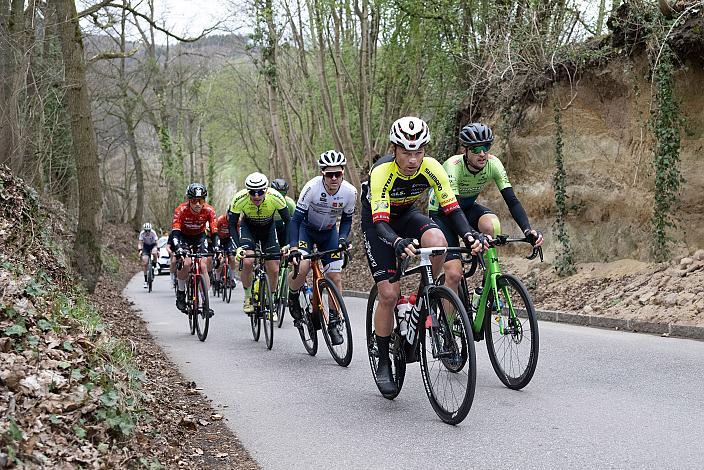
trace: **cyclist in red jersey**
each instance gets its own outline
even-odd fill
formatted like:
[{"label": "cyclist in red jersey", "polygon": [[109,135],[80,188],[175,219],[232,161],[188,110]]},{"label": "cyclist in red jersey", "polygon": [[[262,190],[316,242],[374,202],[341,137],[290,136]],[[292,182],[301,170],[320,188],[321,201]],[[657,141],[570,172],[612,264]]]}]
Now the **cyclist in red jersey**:
[{"label": "cyclist in red jersey", "polygon": [[[214,208],[205,202],[207,191],[204,185],[197,183],[193,183],[188,186],[186,194],[188,201],[181,204],[175,209],[172,224],[173,243],[176,253],[182,255],[189,249],[194,252],[206,252],[206,224],[210,227],[211,245],[214,249],[219,246],[217,231],[216,216]],[[189,257],[185,257],[182,267],[177,272],[177,279],[178,283],[176,305],[179,310],[186,311],[185,287],[192,261]],[[210,283],[208,273],[211,262],[210,258],[201,258],[201,271],[208,290]],[[209,315],[211,316],[215,313],[210,309]]]}]

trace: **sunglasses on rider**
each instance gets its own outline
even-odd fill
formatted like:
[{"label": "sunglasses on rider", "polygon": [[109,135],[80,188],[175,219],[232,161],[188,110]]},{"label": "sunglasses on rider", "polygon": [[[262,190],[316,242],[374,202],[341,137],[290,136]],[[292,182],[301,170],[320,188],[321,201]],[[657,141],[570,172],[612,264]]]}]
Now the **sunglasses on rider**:
[{"label": "sunglasses on rider", "polygon": [[337,178],[341,178],[343,174],[343,171],[326,171],[322,173],[325,175],[323,176],[330,178],[330,179]]},{"label": "sunglasses on rider", "polygon": [[488,152],[489,148],[490,150],[490,144],[485,144],[487,145],[483,145],[469,148],[469,151],[474,154],[479,154],[483,152]]},{"label": "sunglasses on rider", "polygon": [[264,195],[266,191],[265,189],[260,189],[262,190],[249,190],[250,197],[251,196],[260,196]]},{"label": "sunglasses on rider", "polygon": [[205,203],[205,199],[203,198],[192,198],[194,199],[190,199],[190,202],[194,204],[197,204],[202,205]]}]

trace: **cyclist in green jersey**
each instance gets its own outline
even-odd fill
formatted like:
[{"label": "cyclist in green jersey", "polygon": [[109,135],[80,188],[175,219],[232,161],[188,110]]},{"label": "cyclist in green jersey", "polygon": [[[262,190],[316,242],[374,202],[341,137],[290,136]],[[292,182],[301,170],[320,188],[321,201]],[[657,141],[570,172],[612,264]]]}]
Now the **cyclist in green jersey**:
[{"label": "cyclist in green jersey", "polygon": [[[249,314],[253,312],[251,297],[252,274],[254,259],[244,257],[253,254],[258,241],[264,253],[275,253],[280,251],[280,247],[277,241],[274,219],[274,213],[278,211],[283,221],[288,225],[290,217],[285,200],[278,191],[269,187],[269,181],[265,175],[256,172],[247,176],[244,189],[234,195],[228,215],[231,238],[236,249],[234,258],[238,262],[243,261],[241,280],[245,293],[243,309],[245,313]],[[267,260],[265,265],[271,290],[275,290],[279,269],[279,260]],[[236,228],[239,221],[239,230]]]},{"label": "cyclist in green jersey", "polygon": [[[289,213],[292,218],[296,207],[296,201],[287,195],[289,188],[288,182],[280,177],[271,181],[271,187],[279,192],[285,199]],[[278,212],[277,211],[274,215],[277,237],[279,243],[282,247],[288,243],[287,239],[288,231],[288,225],[283,222]]]},{"label": "cyclist in green jersey", "polygon": [[[543,237],[540,231],[532,229],[525,211],[516,196],[501,161],[495,156],[488,153],[494,138],[492,130],[482,123],[472,123],[463,127],[459,135],[463,153],[449,158],[443,165],[449,177],[451,189],[456,196],[460,206],[472,228],[486,235],[495,236],[502,232],[498,217],[489,209],[476,202],[478,195],[493,181],[500,191],[513,218],[525,235],[533,245],[540,246],[543,242]],[[431,218],[441,229],[447,238],[449,246],[459,246],[458,236],[449,223],[447,216],[440,211],[436,198],[432,195],[429,202],[429,210]],[[456,291],[462,272],[459,254],[451,254],[446,257],[444,268],[447,286]]]}]

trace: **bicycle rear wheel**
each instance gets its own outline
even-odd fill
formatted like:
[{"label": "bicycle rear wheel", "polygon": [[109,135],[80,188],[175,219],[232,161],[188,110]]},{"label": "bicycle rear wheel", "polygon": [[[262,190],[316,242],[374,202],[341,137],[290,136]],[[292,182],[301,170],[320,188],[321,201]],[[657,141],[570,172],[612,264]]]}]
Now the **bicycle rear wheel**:
[{"label": "bicycle rear wheel", "polygon": [[222,290],[223,299],[226,303],[230,303],[233,288],[232,284],[234,279],[233,274],[230,269],[228,264],[223,275],[224,283]]},{"label": "bicycle rear wheel", "polygon": [[269,351],[273,346],[274,324],[273,318],[274,308],[272,298],[267,277],[265,276],[259,281],[260,291],[259,295],[260,309],[264,328],[265,338],[265,343]]},{"label": "bicycle rear wheel", "polygon": [[[319,280],[319,289],[321,297],[322,310],[321,314],[322,320],[322,333],[328,348],[332,356],[339,366],[347,367],[351,362],[353,351],[352,333],[348,315],[344,301],[335,284],[326,279]],[[336,312],[337,319],[331,327],[336,329],[343,339],[342,344],[334,345],[329,332],[331,312]]]},{"label": "bicycle rear wheel", "polygon": [[299,292],[299,301],[303,312],[301,320],[297,324],[299,335],[308,354],[314,357],[317,353],[318,345],[318,339],[313,316],[314,315],[311,303],[310,304],[306,291],[305,285]]},{"label": "bicycle rear wheel", "polygon": [[539,351],[539,340],[537,316],[529,293],[521,281],[515,276],[508,274],[497,277],[498,297],[498,307],[497,309],[495,292],[491,291],[487,301],[484,326],[487,349],[492,366],[497,375],[504,385],[515,390],[521,389],[529,383],[536,369]]},{"label": "bicycle rear wheel", "polygon": [[[404,348],[405,338],[398,333],[398,327],[395,327],[391,335],[390,342],[390,352],[392,367],[392,372],[397,388],[397,392],[393,394],[381,394],[386,398],[390,400],[394,399],[400,392],[404,383],[406,368],[406,358]],[[376,373],[379,356],[374,326],[374,321],[377,305],[378,290],[376,284],[370,292],[367,305],[366,328],[366,334],[368,357],[373,377],[376,384]]]},{"label": "bicycle rear wheel", "polygon": [[428,398],[436,413],[445,423],[458,424],[464,420],[472,406],[476,383],[476,358],[473,339],[465,310],[455,293],[445,286],[435,286],[430,289],[428,295],[429,299],[428,314],[434,313],[431,326],[427,329],[424,322],[420,326],[422,330],[420,334],[421,370],[424,384]]},{"label": "bicycle rear wheel", "polygon": [[204,278],[202,276],[198,276],[196,284],[197,291],[196,300],[197,308],[194,309],[195,313],[196,332],[198,337],[201,342],[205,341],[207,337],[209,326],[209,317],[208,313],[209,309],[209,304],[208,291],[206,287]]}]

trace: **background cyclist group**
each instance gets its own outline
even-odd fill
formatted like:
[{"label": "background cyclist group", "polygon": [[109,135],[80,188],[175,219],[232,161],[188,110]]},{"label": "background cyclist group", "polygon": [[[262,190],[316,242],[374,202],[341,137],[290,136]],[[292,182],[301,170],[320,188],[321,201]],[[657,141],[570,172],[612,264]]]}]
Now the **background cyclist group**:
[{"label": "background cyclist group", "polygon": [[[489,152],[494,139],[491,129],[482,123],[472,123],[463,127],[459,135],[460,153],[449,158],[442,164],[425,153],[431,135],[427,123],[420,118],[409,116],[394,121],[389,134],[391,153],[378,159],[370,170],[368,179],[361,186],[361,225],[365,252],[370,270],[378,289],[378,303],[374,326],[379,353],[376,375],[380,390],[387,395],[396,391],[389,355],[389,340],[394,324],[393,311],[400,294],[400,284],[388,282],[396,272],[397,258],[414,255],[418,247],[441,246],[459,246],[459,239],[476,254],[487,246],[485,239],[502,233],[498,217],[489,209],[477,203],[477,196],[493,181],[500,191],[513,218],[529,241],[539,247],[543,242],[542,234],[531,227],[526,213],[513,190],[501,161]],[[177,257],[187,250],[225,252],[236,263],[242,262],[241,279],[245,294],[243,311],[252,314],[251,292],[253,259],[245,256],[253,254],[256,246],[264,253],[284,252],[292,264],[298,266],[300,273],[294,280],[289,273],[289,309],[296,325],[302,317],[299,295],[311,262],[300,259],[315,247],[321,251],[348,247],[358,190],[344,179],[346,158],[340,151],[330,150],[321,154],[318,160],[320,174],[305,184],[296,202],[287,196],[288,185],[283,179],[275,179],[270,186],[267,176],[254,172],[245,178],[245,188],[235,194],[226,214],[216,217],[215,210],[206,203],[207,189],[200,183],[191,183],[186,192],[187,200],[175,209],[167,248]],[[456,292],[462,271],[459,255],[440,255],[432,258],[432,268],[435,278],[444,270],[447,285]],[[146,268],[150,253],[155,256],[156,236],[148,222],[140,234],[139,247]],[[342,259],[328,256],[322,260],[326,275],[341,290]],[[185,310],[185,284],[190,266],[188,257],[177,271],[177,308]],[[279,271],[279,260],[267,260],[266,267],[270,287],[274,291]],[[343,340],[331,317],[330,336],[333,344],[340,344]],[[416,203],[431,188],[427,214]],[[201,263],[207,287],[209,283],[210,258],[203,258]],[[172,258],[172,272],[176,264]]]}]

